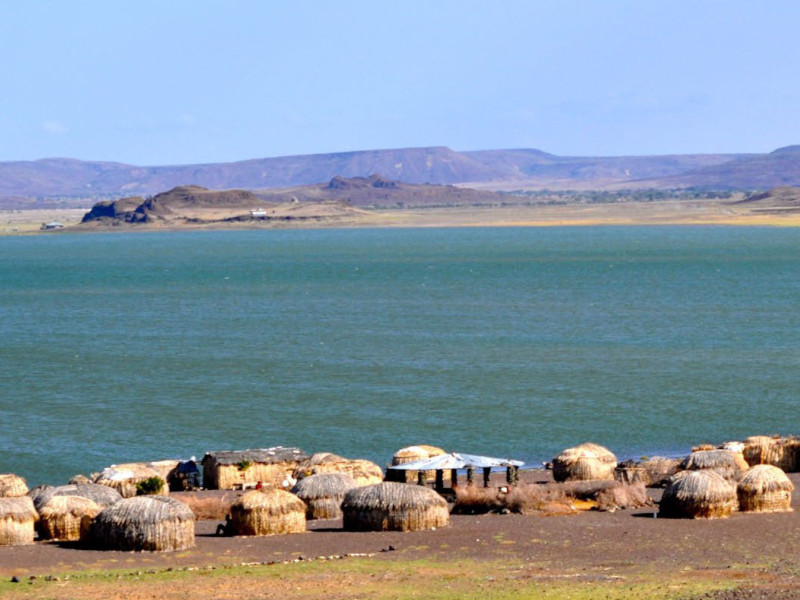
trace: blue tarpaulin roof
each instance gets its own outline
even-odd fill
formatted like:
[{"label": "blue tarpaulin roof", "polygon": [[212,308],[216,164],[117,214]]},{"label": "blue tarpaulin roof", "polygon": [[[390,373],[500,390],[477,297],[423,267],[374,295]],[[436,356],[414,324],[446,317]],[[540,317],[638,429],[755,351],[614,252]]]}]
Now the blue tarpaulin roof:
[{"label": "blue tarpaulin roof", "polygon": [[466,454],[452,452],[454,453],[444,454],[399,465],[390,466],[389,469],[400,470],[439,470],[473,468],[484,468],[505,467],[514,466],[519,467],[524,465],[523,461],[514,460],[505,458],[497,458]]}]

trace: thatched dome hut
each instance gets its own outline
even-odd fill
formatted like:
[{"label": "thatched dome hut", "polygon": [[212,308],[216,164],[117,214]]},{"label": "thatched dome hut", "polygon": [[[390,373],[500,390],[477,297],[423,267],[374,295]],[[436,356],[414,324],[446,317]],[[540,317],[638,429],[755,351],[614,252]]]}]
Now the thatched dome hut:
[{"label": "thatched dome hut", "polygon": [[[405,464],[419,460],[427,459],[442,455],[446,453],[442,448],[430,445],[420,444],[402,448],[395,452],[392,458],[391,465],[393,466]],[[403,471],[406,482],[416,482],[418,478],[418,471]],[[434,481],[436,476],[435,470],[429,470],[424,472],[424,477],[425,481]],[[450,473],[446,470],[443,474],[444,479],[450,481]]]},{"label": "thatched dome hut", "polygon": [[449,525],[449,514],[446,501],[439,494],[427,487],[396,482],[385,482],[368,486],[355,488],[347,493],[342,503],[344,529],[354,531],[407,531],[426,530]]},{"label": "thatched dome hut", "polygon": [[124,498],[130,498],[136,496],[138,492],[138,486],[144,482],[160,480],[161,487],[157,494],[162,495],[168,495],[169,489],[165,479],[159,472],[143,463],[126,463],[118,465],[113,465],[105,469],[97,476],[95,483],[113,488]]},{"label": "thatched dome hut", "polygon": [[96,517],[90,528],[90,538],[92,543],[99,548],[110,550],[135,551],[169,551],[186,549],[194,546],[195,517],[192,511],[184,504],[176,500],[162,496],[139,496],[122,500],[101,511]]},{"label": "thatched dome hut", "polygon": [[380,466],[370,461],[363,459],[349,459],[330,453],[323,452],[314,454],[299,464],[292,474],[294,479],[298,481],[308,476],[332,473],[342,473],[351,477],[357,485],[368,485],[383,482],[383,472]]},{"label": "thatched dome hut", "polygon": [[558,482],[569,481],[604,480],[613,480],[617,461],[616,456],[610,451],[602,446],[592,443],[585,443],[578,446],[566,449],[552,460],[553,478]]},{"label": "thatched dome hut", "polygon": [[800,439],[793,437],[788,438],[783,438],[782,443],[784,451],[783,459],[778,466],[786,472],[796,472],[800,471]]},{"label": "thatched dome hut", "polygon": [[735,487],[719,474],[711,470],[705,469],[678,474],[671,482],[665,490],[660,503],[659,515],[674,518],[724,518],[729,517],[732,511],[736,509],[737,500]]},{"label": "thatched dome hut", "polygon": [[741,512],[787,512],[792,510],[791,504],[794,485],[782,470],[776,466],[761,464],[752,467],[744,473],[737,486],[737,494]]},{"label": "thatched dome hut", "polygon": [[279,489],[267,489],[263,491],[251,491],[244,494],[231,505],[232,526],[237,535],[261,536],[278,534],[301,533],[306,531],[306,505],[302,500],[290,492]]},{"label": "thatched dome hut", "polygon": [[694,452],[687,456],[681,464],[679,469],[692,471],[701,470],[712,470],[728,480],[736,480],[740,477],[742,472],[749,467],[740,454],[726,450],[716,449],[714,450],[706,450]]},{"label": "thatched dome hut", "polygon": [[202,461],[203,473],[203,484],[206,489],[233,489],[262,482],[263,484],[279,487],[308,456],[298,448],[277,446],[272,448],[235,451],[218,451],[206,453]]},{"label": "thatched dome hut", "polygon": [[0,498],[0,546],[9,545],[23,545],[32,544],[34,540],[34,525],[38,515],[34,508],[32,500],[26,496],[8,497]]},{"label": "thatched dome hut", "polygon": [[52,498],[56,496],[75,496],[91,500],[102,509],[103,509],[123,499],[121,494],[114,489],[108,486],[91,483],[85,484],[71,484],[55,487],[46,485],[35,488],[28,494],[32,499],[37,512],[41,512],[42,507]]},{"label": "thatched dome hut", "polygon": [[88,527],[103,508],[90,499],[77,496],[63,495],[53,495],[38,510],[40,518],[37,527],[41,539],[47,539],[67,541],[78,541],[88,533]]},{"label": "thatched dome hut", "polygon": [[751,436],[745,439],[744,444],[743,455],[749,466],[754,466],[760,464],[768,464],[778,466],[782,463],[783,459],[784,450],[780,439],[768,436]]},{"label": "thatched dome hut", "polygon": [[647,473],[647,478],[649,482],[645,484],[649,487],[661,487],[666,486],[670,478],[678,471],[681,461],[676,458],[655,456],[642,461],[641,466]]},{"label": "thatched dome hut", "polygon": [[355,480],[349,475],[345,473],[324,473],[307,476],[301,479],[296,483],[292,490],[306,505],[306,518],[310,520],[317,519],[333,519],[342,517],[341,504],[347,492],[358,486]]},{"label": "thatched dome hut", "polygon": [[14,474],[0,474],[0,498],[5,497],[18,497],[25,496],[29,490],[24,478]]}]

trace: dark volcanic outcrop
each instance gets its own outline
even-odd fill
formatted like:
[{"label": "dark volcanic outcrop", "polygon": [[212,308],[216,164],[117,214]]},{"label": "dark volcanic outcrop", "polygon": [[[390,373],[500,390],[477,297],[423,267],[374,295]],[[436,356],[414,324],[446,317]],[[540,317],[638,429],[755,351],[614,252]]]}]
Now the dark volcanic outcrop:
[{"label": "dark volcanic outcrop", "polygon": [[356,177],[348,179],[337,175],[329,182],[327,188],[331,190],[348,190],[373,188],[384,189],[392,189],[397,188],[399,182],[386,179],[382,175],[374,174],[367,178],[361,177]]},{"label": "dark volcanic outcrop", "polygon": [[450,185],[410,184],[398,182],[376,174],[366,178],[334,176],[328,183],[274,190],[261,190],[257,193],[241,190],[212,191],[198,186],[180,186],[149,198],[129,197],[114,201],[99,202],[86,214],[81,222],[82,226],[112,226],[124,224],[146,224],[171,226],[194,225],[211,225],[215,223],[254,223],[362,218],[366,213],[363,208],[423,208],[452,206],[499,205],[509,198],[494,192],[469,189]]},{"label": "dark volcanic outcrop", "polygon": [[251,208],[260,202],[259,197],[249,191],[236,190],[213,191],[197,186],[181,186],[146,199],[139,197],[130,197],[111,202],[99,202],[82,218],[82,223],[103,222],[110,224],[122,222],[129,223],[150,223],[169,216],[178,214],[190,209],[229,208]]}]

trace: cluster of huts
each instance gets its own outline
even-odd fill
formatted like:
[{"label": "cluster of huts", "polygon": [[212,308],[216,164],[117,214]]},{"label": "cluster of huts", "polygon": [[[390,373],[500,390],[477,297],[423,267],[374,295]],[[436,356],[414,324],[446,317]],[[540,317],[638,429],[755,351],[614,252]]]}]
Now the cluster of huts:
[{"label": "cluster of huts", "polygon": [[[464,487],[479,485],[471,477],[475,467],[484,470],[483,486],[489,486],[489,472],[498,466],[507,467],[507,484],[515,485],[520,462],[450,453],[433,446],[409,446],[396,452],[385,474],[376,463],[324,453],[307,455],[295,447],[207,453],[202,461],[203,485],[206,489],[241,489],[221,530],[230,535],[271,535],[306,531],[306,520],[341,518],[346,531],[405,531],[437,528],[449,524],[449,510],[445,492],[458,487],[459,472],[468,471]],[[169,492],[198,488],[199,468],[193,460],[117,464],[89,477],[78,476],[62,487],[45,485],[29,490],[23,478],[10,474],[0,475],[0,545],[31,544],[35,539],[72,541],[103,549],[149,551],[181,550],[194,545],[195,515],[187,505],[169,496]],[[549,464],[555,482],[593,482],[616,481],[623,485],[665,486],[658,513],[670,517],[726,517],[733,511],[790,511],[793,485],[784,472],[800,470],[800,439],[757,436],[721,447],[697,447],[686,459],[658,458],[620,463],[609,449],[589,443],[565,450]]]}]

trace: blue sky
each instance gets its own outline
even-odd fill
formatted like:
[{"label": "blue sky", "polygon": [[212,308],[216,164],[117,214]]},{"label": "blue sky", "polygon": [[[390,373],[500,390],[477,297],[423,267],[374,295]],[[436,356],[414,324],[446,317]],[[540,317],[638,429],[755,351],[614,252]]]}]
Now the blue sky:
[{"label": "blue sky", "polygon": [[263,157],[397,147],[448,146],[456,150],[533,147],[561,155],[607,155],[712,152],[765,152],[800,141],[800,83],[796,65],[800,56],[800,3],[787,0],[761,2],[624,0],[480,1],[303,1],[109,0],[39,1],[0,0],[0,161],[61,157],[152,165],[221,162]]}]

